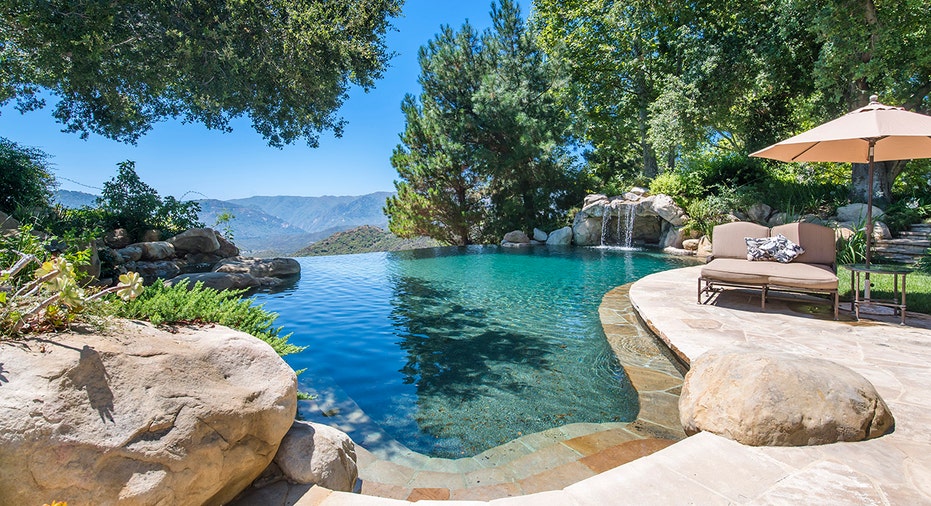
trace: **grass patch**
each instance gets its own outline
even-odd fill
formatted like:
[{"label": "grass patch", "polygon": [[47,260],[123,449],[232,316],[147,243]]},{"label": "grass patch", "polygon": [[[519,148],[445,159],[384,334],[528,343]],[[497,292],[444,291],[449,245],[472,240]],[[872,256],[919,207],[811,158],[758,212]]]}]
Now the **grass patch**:
[{"label": "grass patch", "polygon": [[[931,274],[919,272],[914,272],[907,275],[906,282],[907,293],[906,298],[907,311],[931,314]],[[872,274],[871,279],[871,298],[878,299],[891,299],[893,292],[893,275]],[[838,267],[839,293],[842,300],[852,300],[853,294],[850,289],[851,277],[852,273],[846,269]]]}]

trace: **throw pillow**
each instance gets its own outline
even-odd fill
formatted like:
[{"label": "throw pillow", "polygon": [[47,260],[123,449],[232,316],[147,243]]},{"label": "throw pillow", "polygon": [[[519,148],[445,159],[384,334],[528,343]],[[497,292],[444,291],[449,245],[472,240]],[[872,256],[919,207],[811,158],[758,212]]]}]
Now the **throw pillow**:
[{"label": "throw pillow", "polygon": [[769,238],[759,238],[745,237],[745,241],[747,246],[747,259],[750,261],[761,261],[770,260],[768,253],[762,250],[761,247],[769,241]]},{"label": "throw pillow", "polygon": [[772,237],[766,245],[761,246],[761,250],[766,252],[772,258],[781,263],[788,263],[792,261],[800,255],[804,253],[804,249],[781,234],[777,234],[776,236]]}]

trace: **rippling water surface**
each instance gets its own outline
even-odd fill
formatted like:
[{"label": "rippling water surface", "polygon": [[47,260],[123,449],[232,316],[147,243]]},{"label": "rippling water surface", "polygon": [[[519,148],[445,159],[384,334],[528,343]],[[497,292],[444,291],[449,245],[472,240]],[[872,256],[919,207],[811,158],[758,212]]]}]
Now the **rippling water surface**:
[{"label": "rippling water surface", "polygon": [[302,353],[285,358],[294,369],[307,369],[302,378],[305,388],[322,378],[335,382],[386,434],[412,449],[431,456],[456,457],[472,455],[517,437],[568,423],[630,421],[638,414],[637,396],[606,343],[597,312],[602,296],[610,289],[656,271],[682,266],[683,261],[651,253],[581,248],[558,251],[542,248],[511,250],[494,247],[470,247],[340,256],[301,258],[301,280],[277,293],[258,293],[253,298],[280,315],[277,323],[294,334],[291,342],[309,347]]}]

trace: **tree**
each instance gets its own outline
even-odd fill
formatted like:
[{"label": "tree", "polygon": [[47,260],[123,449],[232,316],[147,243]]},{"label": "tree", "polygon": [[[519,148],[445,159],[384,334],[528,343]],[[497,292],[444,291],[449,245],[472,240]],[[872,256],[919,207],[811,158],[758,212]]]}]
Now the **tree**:
[{"label": "tree", "polygon": [[101,196],[97,198],[97,204],[103,212],[103,225],[107,228],[125,228],[132,238],[139,239],[144,231],[151,229],[157,229],[170,236],[194,227],[202,227],[197,218],[197,214],[200,209],[199,204],[193,201],[182,202],[170,196],[163,200],[154,189],[141,180],[135,170],[135,162],[125,161],[118,164],[118,175],[103,184]]},{"label": "tree", "polygon": [[[926,49],[931,43],[929,4],[928,0],[907,0],[895,2],[880,2],[872,0],[833,0],[815,5],[796,0],[797,8],[807,14],[811,33],[817,37],[821,49],[813,69],[819,95],[819,104],[824,114],[822,120],[829,119],[866,104],[871,94],[878,94],[884,103],[901,105],[910,110],[927,114],[931,108],[931,55]],[[906,166],[904,161],[876,163],[873,192],[882,201],[887,201],[894,181]],[[868,189],[866,164],[853,164],[851,199],[865,202]]]},{"label": "tree", "polygon": [[320,131],[332,130],[339,136],[343,122],[334,114],[345,99],[350,84],[369,89],[384,70],[389,56],[383,40],[391,17],[399,14],[403,0],[381,0],[229,2],[210,0],[183,2],[129,0],[120,2],[11,0],[0,3],[0,105],[14,100],[21,112],[42,107],[41,90],[48,89],[59,99],[53,114],[71,132],[96,133],[119,141],[134,142],[159,121],[171,117],[229,131],[230,120],[247,114],[254,128],[275,147],[301,139],[316,147]]},{"label": "tree", "polygon": [[458,32],[446,27],[420,51],[422,93],[418,97],[408,96],[402,105],[407,122],[401,143],[391,159],[401,178],[396,184],[398,194],[385,206],[392,232],[402,237],[425,235],[456,245],[496,240],[505,231],[557,224],[565,215],[566,209],[580,200],[582,195],[573,191],[575,174],[570,153],[570,118],[557,98],[562,82],[526,27],[514,2],[506,0],[492,6],[493,27],[479,37],[467,22]]},{"label": "tree", "polygon": [[57,186],[48,161],[49,155],[38,149],[21,146],[5,138],[0,138],[0,210],[17,215],[21,219],[34,212],[48,209],[52,206],[53,190]]}]

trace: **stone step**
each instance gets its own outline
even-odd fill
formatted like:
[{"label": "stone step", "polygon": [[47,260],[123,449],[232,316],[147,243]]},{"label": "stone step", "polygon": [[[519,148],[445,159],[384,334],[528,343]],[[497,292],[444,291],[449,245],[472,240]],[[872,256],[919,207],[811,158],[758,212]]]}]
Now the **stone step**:
[{"label": "stone step", "polygon": [[923,256],[929,248],[927,245],[922,246],[920,245],[893,244],[883,243],[878,243],[873,248],[874,251],[880,251],[892,253],[912,254],[918,256]]},{"label": "stone step", "polygon": [[927,233],[931,233],[931,224],[914,224],[909,226],[909,230],[913,232]]},{"label": "stone step", "polygon": [[912,246],[916,246],[931,247],[931,239],[908,237],[904,238],[884,239],[876,242],[876,244],[901,245]]},{"label": "stone step", "polygon": [[875,254],[889,261],[901,263],[906,264],[914,264],[918,260],[919,256],[910,255],[906,254],[899,254],[884,252],[874,251],[874,255]]},{"label": "stone step", "polygon": [[931,237],[931,231],[927,232],[921,231],[908,230],[897,233],[901,237]]}]

